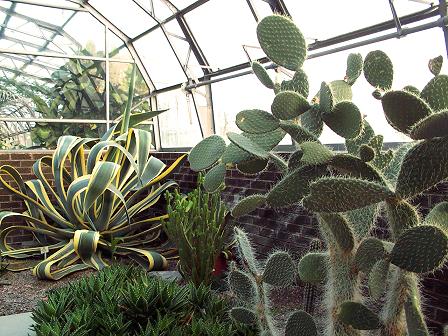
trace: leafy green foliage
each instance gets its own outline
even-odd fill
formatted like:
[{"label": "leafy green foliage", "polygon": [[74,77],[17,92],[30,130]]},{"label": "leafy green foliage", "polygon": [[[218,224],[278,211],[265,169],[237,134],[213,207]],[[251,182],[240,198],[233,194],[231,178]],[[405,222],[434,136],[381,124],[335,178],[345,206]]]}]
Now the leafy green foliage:
[{"label": "leafy green foliage", "polygon": [[53,290],[49,293],[47,301],[41,301],[34,310],[32,316],[34,323],[33,328],[38,336],[101,335],[118,335],[122,336],[139,335],[167,336],[208,335],[218,336],[225,335],[253,335],[250,330],[231,321],[228,316],[227,311],[230,307],[230,303],[220,298],[207,287],[202,285],[198,287],[192,285],[180,286],[175,283],[162,280],[156,277],[151,277],[140,268],[115,265],[93,276],[84,278],[65,287]]},{"label": "leafy green foliage", "polygon": [[197,285],[204,284],[209,285],[212,280],[212,275],[214,264],[217,258],[223,250],[225,237],[224,233],[225,225],[225,217],[228,212],[220,197],[219,192],[211,193],[204,192],[201,188],[201,181],[198,188],[184,196],[177,189],[172,193],[165,193],[168,204],[168,221],[164,222],[163,227],[169,238],[176,244],[179,251],[180,265],[180,269],[184,277],[189,281]]}]

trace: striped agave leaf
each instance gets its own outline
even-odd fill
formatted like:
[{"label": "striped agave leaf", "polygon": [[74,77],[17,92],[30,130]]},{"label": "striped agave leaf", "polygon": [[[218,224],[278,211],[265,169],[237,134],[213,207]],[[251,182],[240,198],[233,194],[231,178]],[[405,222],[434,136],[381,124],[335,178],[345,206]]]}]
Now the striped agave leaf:
[{"label": "striped agave leaf", "polygon": [[[7,165],[0,166],[0,184],[24,201],[27,210],[22,213],[6,211],[0,213],[0,241],[0,250],[3,256],[17,260],[17,263],[10,263],[10,270],[22,270],[20,260],[41,255],[42,249],[48,250],[48,257],[34,265],[33,272],[38,278],[57,280],[71,273],[87,268],[101,269],[108,264],[103,257],[105,253],[130,257],[150,270],[161,270],[167,266],[167,259],[173,256],[176,251],[172,249],[159,248],[151,249],[147,247],[159,237],[161,230],[161,221],[167,218],[167,215],[141,219],[140,215],[154,205],[168,188],[176,186],[176,182],[167,179],[187,156],[180,156],[170,167],[150,154],[151,133],[134,127],[147,119],[155,116],[164,111],[158,111],[137,115],[130,115],[131,103],[127,104],[123,118],[100,139],[86,139],[73,136],[62,136],[58,141],[57,147],[52,156],[45,156],[34,162],[33,169],[36,179],[25,182],[14,167]],[[29,248],[15,248],[7,243],[8,234],[16,230],[30,231],[40,246]],[[23,225],[3,226],[3,222],[14,217],[22,221]],[[133,97],[133,83],[130,90],[130,97]]]}]

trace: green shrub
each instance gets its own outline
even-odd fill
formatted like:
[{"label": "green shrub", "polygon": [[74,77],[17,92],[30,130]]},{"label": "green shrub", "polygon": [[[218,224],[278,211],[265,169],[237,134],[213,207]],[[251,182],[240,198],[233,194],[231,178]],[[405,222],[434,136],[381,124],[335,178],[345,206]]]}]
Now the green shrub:
[{"label": "green shrub", "polygon": [[176,283],[149,276],[142,268],[117,265],[103,270],[92,277],[86,277],[67,286],[49,292],[48,299],[40,302],[33,312],[34,328],[37,336],[94,335],[113,335],[117,336],[134,335],[144,336],[183,335],[252,335],[250,330],[234,323],[229,319],[227,313],[230,303],[214,294],[207,286],[196,287],[193,285],[181,286]]},{"label": "green shrub", "polygon": [[224,227],[227,210],[220,197],[219,192],[209,193],[202,191],[202,177],[199,177],[199,187],[186,195],[179,193],[178,189],[171,193],[167,191],[165,195],[168,202],[168,221],[164,223],[163,227],[168,236],[177,246],[179,251],[180,265],[180,269],[183,276],[197,286],[201,284],[208,285],[211,283],[214,264],[217,258],[223,249],[224,241]]}]

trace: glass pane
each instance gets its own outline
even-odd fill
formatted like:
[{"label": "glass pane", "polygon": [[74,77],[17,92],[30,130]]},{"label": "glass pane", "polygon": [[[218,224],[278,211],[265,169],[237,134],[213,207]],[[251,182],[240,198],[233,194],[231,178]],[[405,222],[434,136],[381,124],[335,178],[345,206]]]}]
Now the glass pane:
[{"label": "glass pane", "polygon": [[84,12],[77,12],[64,28],[64,31],[69,35],[64,35],[64,41],[61,43],[65,43],[70,50],[70,54],[81,54],[101,57],[105,57],[105,29],[104,25],[95,19],[91,14]]},{"label": "glass pane", "polygon": [[[312,39],[317,39],[321,40],[349,32],[381,22],[391,20],[392,16],[389,5],[387,1],[370,1],[348,0],[343,1],[323,0],[319,2],[319,8],[316,7],[316,3],[312,1],[285,0],[285,3],[293,19],[306,37]],[[318,17],[318,22],[315,15],[309,15],[314,12]]]},{"label": "glass pane", "polygon": [[171,16],[176,12],[176,8],[171,6],[166,2],[162,0],[154,0],[152,1],[153,7],[153,11],[152,11],[155,17],[160,21],[162,21],[167,18]]},{"label": "glass pane", "polygon": [[192,11],[186,15],[186,19],[191,29],[209,62],[213,69],[224,68],[248,61],[247,57],[243,49],[243,45],[249,45],[254,46],[259,45],[256,36],[256,22],[245,0],[234,0],[231,5],[226,1],[210,1]]},{"label": "glass pane", "polygon": [[60,27],[67,21],[74,12],[70,10],[61,9],[42,6],[23,4],[17,4],[14,11],[22,16],[29,17],[31,22],[34,18],[39,26],[40,21],[49,23],[48,27],[52,25]]},{"label": "glass pane", "polygon": [[400,0],[394,0],[394,5],[396,9],[398,16],[402,16],[410,14],[416,12],[421,11],[431,6],[432,5],[416,2],[418,1]]},{"label": "glass pane", "polygon": [[189,77],[194,79],[205,75],[195,56],[191,50],[190,45],[176,20],[173,20],[163,25],[168,35],[168,37],[173,47]]},{"label": "glass pane", "polygon": [[[254,75],[245,75],[247,76],[238,77],[230,80],[226,80],[212,84],[212,89],[213,105],[215,121],[216,133],[225,137],[227,132],[241,132],[238,128],[235,123],[236,116],[240,111],[248,109],[259,109],[269,111],[272,101],[275,96],[273,91],[263,86]],[[274,71],[270,70],[269,72],[272,78],[275,76]]]},{"label": "glass pane", "polygon": [[24,49],[30,51],[47,51],[57,53],[90,55],[95,56],[104,57],[104,43],[105,39],[104,30],[104,26],[88,13],[68,10],[49,8],[38,6],[18,4],[16,8],[16,14],[11,16],[5,29],[3,39],[7,40],[16,45],[10,45],[10,48],[17,49]]},{"label": "glass pane", "polygon": [[[115,119],[122,114],[128,100],[128,93],[132,70],[132,64],[128,63],[122,63],[110,62],[110,110],[111,120]],[[142,99],[149,94],[149,89],[140,73],[137,69],[137,73],[135,89],[135,94],[133,102],[133,106],[138,105],[138,111],[140,112],[149,111],[150,108],[148,103],[141,103]]]},{"label": "glass pane", "polygon": [[143,63],[156,87],[158,89],[185,82],[186,78],[181,66],[178,61],[166,38],[161,29],[157,29],[157,30],[148,34],[134,42],[134,45],[141,58]]},{"label": "glass pane", "polygon": [[252,3],[254,7],[256,12],[259,19],[260,20],[265,17],[273,14],[272,10],[270,6],[267,1],[261,0],[253,0]]},{"label": "glass pane", "polygon": [[190,97],[186,96],[185,93],[177,90],[157,95],[157,101],[158,109],[170,108],[167,112],[163,113],[158,117],[159,121],[161,144],[163,148],[192,147],[202,139],[201,133],[195,109]]},{"label": "glass pane", "polygon": [[125,44],[119,37],[109,30],[108,33],[109,53],[109,57],[117,59],[123,59],[132,60],[132,57],[128,49]]},{"label": "glass pane", "polygon": [[[22,68],[20,72],[16,71],[16,77],[7,84],[35,104],[35,117],[49,119],[98,119],[105,120],[105,62],[86,60],[64,59],[47,57],[37,57],[34,63]],[[38,78],[41,83],[35,83]]]},{"label": "glass pane", "polygon": [[8,122],[0,121],[0,150],[22,149],[31,147],[33,144],[30,134],[31,129],[35,126],[35,123],[19,122]]},{"label": "glass pane", "polygon": [[[360,52],[364,57],[369,51],[379,49],[387,53],[390,57],[394,65],[394,78],[393,89],[401,89],[407,85],[413,85],[421,90],[432,77],[427,67],[428,60],[439,55],[446,55],[443,34],[440,29],[433,29],[407,36],[400,39],[395,39],[363,47],[318,58],[307,60],[304,66],[310,80],[310,91],[313,95],[318,92],[321,82],[344,78],[346,63],[346,58],[350,52]],[[380,101],[374,99],[371,94],[373,90],[362,75],[353,86],[353,101],[360,109],[377,133],[383,134],[386,142],[400,142],[409,140],[406,136],[394,130],[387,122],[384,116]],[[325,129],[321,140],[325,143],[340,143],[344,141],[328,129]],[[403,55],[412,55],[409,57],[403,59]],[[442,72],[446,71],[446,64]]]},{"label": "glass pane", "polygon": [[155,25],[157,22],[154,20],[143,10],[131,0],[126,0],[114,1],[112,6],[110,0],[90,0],[89,3],[110,21],[119,29],[132,38]]}]

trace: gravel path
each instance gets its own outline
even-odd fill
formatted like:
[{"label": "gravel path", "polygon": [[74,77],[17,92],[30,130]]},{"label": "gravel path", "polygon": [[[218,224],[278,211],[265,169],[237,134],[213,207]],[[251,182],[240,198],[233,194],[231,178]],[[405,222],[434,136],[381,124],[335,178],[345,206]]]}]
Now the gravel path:
[{"label": "gravel path", "polygon": [[[58,281],[50,281],[38,280],[37,277],[33,276],[31,270],[19,272],[6,272],[0,275],[0,316],[26,312],[31,311],[40,300],[45,299],[47,290],[63,286],[70,282],[93,273],[93,270],[89,270],[81,271],[66,277]],[[7,283],[7,285],[2,285],[2,283]]]}]

